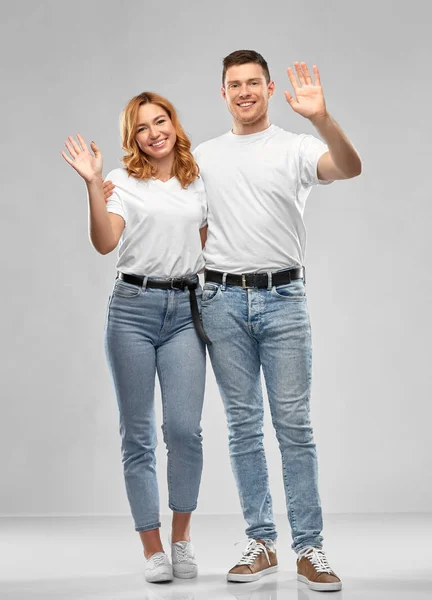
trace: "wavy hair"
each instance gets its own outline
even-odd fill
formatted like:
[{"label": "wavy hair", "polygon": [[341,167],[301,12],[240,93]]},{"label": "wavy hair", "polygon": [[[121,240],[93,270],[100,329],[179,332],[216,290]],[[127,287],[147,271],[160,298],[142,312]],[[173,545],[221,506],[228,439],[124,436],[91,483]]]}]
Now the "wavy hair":
[{"label": "wavy hair", "polygon": [[191,143],[179,121],[176,109],[167,99],[160,95],[152,92],[143,92],[130,100],[122,113],[120,125],[123,149],[126,154],[122,157],[122,161],[129,176],[142,180],[147,180],[157,176],[158,170],[151,162],[148,157],[140,148],[136,140],[136,127],[139,109],[142,104],[155,104],[161,107],[168,115],[174,127],[177,138],[174,147],[175,154],[172,171],[172,175],[178,179],[184,189],[199,176],[199,168],[191,152]]}]

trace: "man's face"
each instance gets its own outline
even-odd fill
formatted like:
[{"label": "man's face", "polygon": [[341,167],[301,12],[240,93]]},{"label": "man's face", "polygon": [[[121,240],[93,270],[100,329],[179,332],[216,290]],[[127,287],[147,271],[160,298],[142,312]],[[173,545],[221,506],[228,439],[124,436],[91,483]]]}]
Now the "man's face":
[{"label": "man's face", "polygon": [[235,120],[245,125],[251,125],[267,115],[268,107],[268,101],[274,91],[274,81],[267,84],[262,67],[254,63],[247,63],[245,64],[228,68],[225,78],[224,87],[222,87],[222,95],[226,101],[229,110]]}]

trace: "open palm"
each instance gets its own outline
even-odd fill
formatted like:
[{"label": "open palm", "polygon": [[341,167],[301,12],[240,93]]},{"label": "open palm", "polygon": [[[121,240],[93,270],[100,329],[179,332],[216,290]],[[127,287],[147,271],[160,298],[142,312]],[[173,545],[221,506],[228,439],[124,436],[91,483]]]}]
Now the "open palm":
[{"label": "open palm", "polygon": [[318,68],[314,65],[313,70],[315,81],[313,81],[305,62],[300,63],[296,62],[294,64],[296,70],[297,78],[291,68],[287,69],[288,76],[293,87],[295,96],[291,95],[288,91],[284,91],[287,101],[291,106],[295,112],[306,118],[312,119],[326,115],[326,108],[325,101],[320,79]]},{"label": "open palm", "polygon": [[102,178],[102,173],[103,159],[100,151],[94,142],[91,142],[91,149],[94,154],[91,153],[81,135],[77,134],[78,143],[70,136],[68,136],[68,140],[64,143],[70,155],[69,157],[63,150],[61,153],[63,157],[79,174],[86,182],[90,182],[97,178]]}]

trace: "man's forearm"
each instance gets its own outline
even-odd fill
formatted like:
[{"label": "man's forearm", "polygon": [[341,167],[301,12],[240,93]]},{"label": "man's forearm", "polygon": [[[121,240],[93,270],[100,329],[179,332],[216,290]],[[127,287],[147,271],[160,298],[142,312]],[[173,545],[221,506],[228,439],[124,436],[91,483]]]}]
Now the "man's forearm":
[{"label": "man's forearm", "polygon": [[328,112],[325,116],[311,120],[311,121],[328,146],[330,155],[336,167],[347,179],[361,174],[362,165],[361,160],[356,150],[337,122],[336,122]]}]

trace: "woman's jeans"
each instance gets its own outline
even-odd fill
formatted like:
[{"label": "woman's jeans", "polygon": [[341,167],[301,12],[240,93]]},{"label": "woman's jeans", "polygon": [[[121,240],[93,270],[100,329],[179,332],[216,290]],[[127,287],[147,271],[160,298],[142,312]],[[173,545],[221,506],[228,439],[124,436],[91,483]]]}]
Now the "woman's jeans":
[{"label": "woman's jeans", "polygon": [[[163,437],[167,448],[169,505],[173,511],[187,513],[196,509],[202,470],[202,441],[200,424],[205,386],[205,346],[199,338],[193,325],[188,290],[164,290],[136,286],[117,279],[109,303],[105,331],[105,348],[119,408],[123,466],[127,493],[136,530],[143,531],[160,528],[159,497],[155,464],[155,451],[157,440],[154,405],[155,375],[157,371],[161,389],[163,412]],[[200,291],[198,287],[197,299],[200,304]]]},{"label": "woman's jeans", "polygon": [[202,301],[202,316],[204,328],[212,343],[209,352],[216,378],[224,403],[228,423],[230,456],[244,517],[248,525],[246,532],[249,538],[275,540],[277,535],[273,517],[266,459],[263,444],[263,401],[260,373],[262,367],[268,395],[272,419],[281,453],[287,509],[293,537],[293,548],[297,551],[306,545],[321,546],[322,514],[318,490],[317,459],[309,412],[312,355],[310,326],[303,278],[289,284],[268,289],[256,288],[244,289],[240,286],[225,286],[209,282],[204,285]]}]

